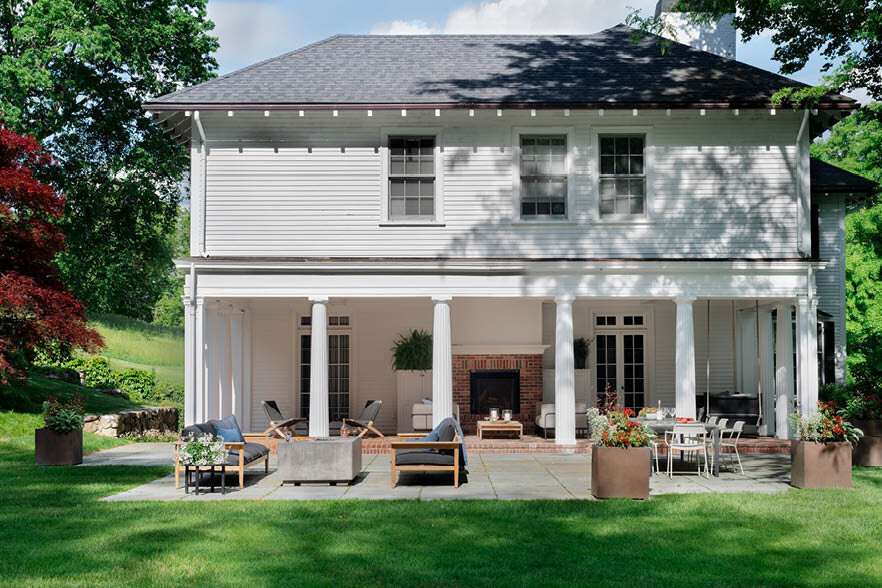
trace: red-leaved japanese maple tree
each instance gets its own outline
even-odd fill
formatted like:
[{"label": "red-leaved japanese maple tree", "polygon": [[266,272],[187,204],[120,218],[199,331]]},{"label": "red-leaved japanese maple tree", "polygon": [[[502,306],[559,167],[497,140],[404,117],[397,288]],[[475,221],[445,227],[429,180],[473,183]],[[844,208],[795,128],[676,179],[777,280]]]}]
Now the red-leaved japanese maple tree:
[{"label": "red-leaved japanese maple tree", "polygon": [[87,327],[84,308],[62,282],[53,258],[64,246],[64,236],[53,222],[63,213],[64,199],[49,186],[34,178],[34,169],[53,164],[52,159],[32,137],[11,132],[0,121],[0,383],[9,384],[11,380],[26,378],[25,368],[35,349],[43,349],[50,353],[65,353],[77,348],[92,351],[103,344],[98,333]]}]

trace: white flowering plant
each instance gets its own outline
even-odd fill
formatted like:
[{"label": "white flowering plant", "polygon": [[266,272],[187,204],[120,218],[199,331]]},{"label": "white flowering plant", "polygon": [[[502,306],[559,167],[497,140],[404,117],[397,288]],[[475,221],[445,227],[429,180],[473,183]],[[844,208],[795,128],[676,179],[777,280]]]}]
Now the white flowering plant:
[{"label": "white flowering plant", "polygon": [[227,452],[222,437],[206,433],[198,437],[191,434],[183,438],[181,442],[176,445],[175,452],[178,462],[182,465],[218,465],[226,462]]}]

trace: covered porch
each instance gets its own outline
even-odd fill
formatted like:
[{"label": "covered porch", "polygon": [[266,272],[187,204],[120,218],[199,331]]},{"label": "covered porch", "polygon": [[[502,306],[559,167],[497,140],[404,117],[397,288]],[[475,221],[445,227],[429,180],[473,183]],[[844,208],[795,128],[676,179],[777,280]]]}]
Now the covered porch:
[{"label": "covered porch", "polygon": [[[343,261],[273,260],[260,262],[213,258],[180,260],[179,267],[189,270],[185,295],[187,361],[186,424],[236,414],[243,431],[255,433],[267,428],[262,400],[275,400],[285,414],[309,419],[302,434],[328,436],[343,418],[356,418],[367,400],[384,401],[376,426],[386,434],[412,431],[414,406],[431,399],[431,425],[457,413],[467,436],[486,415],[488,402],[509,402],[526,435],[542,432],[558,447],[578,448],[577,433],[583,433],[580,416],[608,386],[618,391],[620,406],[634,408],[662,406],[675,408],[679,417],[729,413],[757,427],[759,434],[788,438],[787,416],[794,411],[810,412],[816,405],[819,375],[818,306],[813,273],[824,263],[789,260],[765,261],[626,261],[584,262],[450,261],[442,264],[415,261]],[[391,368],[394,340],[416,328],[433,334],[432,369],[418,373],[397,373]],[[515,396],[495,397],[476,403],[476,374],[505,374],[516,383]],[[836,378],[844,377],[844,354],[833,348]],[[573,344],[581,338],[588,342],[587,358],[576,357]],[[553,413],[553,426],[538,428],[547,413]]]}]

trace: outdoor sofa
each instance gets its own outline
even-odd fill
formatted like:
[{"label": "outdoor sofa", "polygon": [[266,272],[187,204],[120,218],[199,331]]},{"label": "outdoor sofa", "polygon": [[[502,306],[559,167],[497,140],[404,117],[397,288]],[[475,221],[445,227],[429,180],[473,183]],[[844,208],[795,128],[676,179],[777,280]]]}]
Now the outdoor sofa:
[{"label": "outdoor sofa", "polygon": [[[268,472],[270,448],[260,443],[245,442],[234,416],[230,415],[226,418],[188,426],[182,430],[180,443],[190,435],[197,437],[206,434],[222,436],[225,440],[224,446],[229,450],[225,468],[229,471],[238,473],[240,489],[244,487],[244,473],[246,468],[264,462],[264,472]],[[177,456],[175,456],[175,488],[180,488],[180,473],[185,470],[185,466],[179,463]],[[232,437],[242,440],[227,441],[230,431],[238,431],[238,437]]]},{"label": "outdoor sofa", "polygon": [[419,434],[399,434],[399,437],[413,437],[409,440],[390,443],[391,451],[391,477],[392,487],[396,487],[398,471],[451,471],[454,476],[454,486],[458,488],[460,472],[468,464],[462,433],[456,421],[451,418],[446,418],[425,437],[419,438]]}]

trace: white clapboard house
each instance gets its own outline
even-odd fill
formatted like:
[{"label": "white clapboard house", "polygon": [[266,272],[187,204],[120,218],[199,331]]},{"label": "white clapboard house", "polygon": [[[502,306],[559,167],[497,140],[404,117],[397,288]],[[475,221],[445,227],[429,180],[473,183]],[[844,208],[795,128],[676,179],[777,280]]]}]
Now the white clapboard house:
[{"label": "white clapboard house", "polygon": [[[245,431],[262,431],[268,423],[260,401],[274,399],[285,414],[309,417],[309,435],[326,436],[344,416],[356,417],[367,400],[383,400],[378,422],[383,432],[411,431],[411,405],[431,396],[434,422],[458,409],[467,433],[492,404],[509,409],[532,432],[539,402],[554,403],[556,443],[575,443],[576,403],[591,403],[610,386],[624,407],[671,406],[683,417],[701,412],[743,414],[765,434],[787,437],[787,413],[813,411],[821,384],[845,379],[845,307],[844,220],[847,209],[874,185],[809,157],[809,142],[855,109],[854,99],[825,95],[813,111],[772,106],[775,90],[800,83],[734,60],[735,34],[725,21],[687,33],[663,54],[654,36],[635,41],[625,25],[583,36],[521,35],[335,36],[190,88],[155,98],[143,108],[191,151],[191,255],[175,262],[186,278],[186,424],[235,413]],[[406,379],[392,369],[393,341],[416,328],[433,334],[433,370]],[[587,361],[574,357],[574,338],[589,341]]]}]

